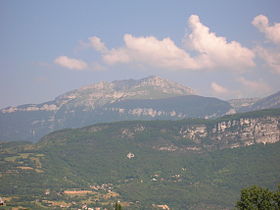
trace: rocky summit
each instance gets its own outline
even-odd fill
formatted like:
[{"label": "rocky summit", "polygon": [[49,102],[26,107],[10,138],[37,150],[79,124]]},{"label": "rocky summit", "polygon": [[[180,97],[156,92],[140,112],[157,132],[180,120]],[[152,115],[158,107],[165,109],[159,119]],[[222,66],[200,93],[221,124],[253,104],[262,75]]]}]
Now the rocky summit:
[{"label": "rocky summit", "polygon": [[180,84],[166,80],[156,76],[152,76],[143,79],[137,80],[129,79],[131,80],[125,80],[109,82],[104,82],[104,81],[94,84],[86,86],[80,88],[66,93],[59,96],[53,101],[48,102],[37,105],[33,104],[15,107],[9,107],[1,110],[2,113],[10,113],[18,111],[57,111],[66,106],[68,108],[75,108],[79,107],[85,110],[92,110],[106,104],[127,99],[154,99],[165,98],[175,96],[192,95],[196,92],[190,88]]}]

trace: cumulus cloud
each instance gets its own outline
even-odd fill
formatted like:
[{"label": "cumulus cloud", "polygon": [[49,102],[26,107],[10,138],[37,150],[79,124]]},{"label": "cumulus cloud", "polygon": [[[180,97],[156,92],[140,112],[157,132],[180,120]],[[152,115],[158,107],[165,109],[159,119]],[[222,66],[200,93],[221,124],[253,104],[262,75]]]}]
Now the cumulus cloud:
[{"label": "cumulus cloud", "polygon": [[200,67],[193,58],[191,58],[189,54],[182,49],[176,46],[174,42],[170,38],[166,38],[159,40],[153,36],[145,37],[135,37],[130,34],[126,34],[124,37],[124,42],[125,46],[121,48],[113,49],[106,52],[103,56],[104,62],[111,65],[119,63],[136,63],[145,64],[151,66],[170,69],[196,69]]},{"label": "cumulus cloud", "polygon": [[245,77],[240,77],[236,79],[238,80],[237,81],[245,87],[244,92],[249,92],[252,96],[252,94],[257,95],[268,93],[272,92],[271,91],[271,87],[267,85],[267,84],[262,81],[254,81],[243,78]]},{"label": "cumulus cloud", "polygon": [[195,51],[199,53],[198,57],[196,59],[199,64],[204,68],[226,67],[233,68],[238,68],[251,67],[255,65],[253,60],[255,55],[253,51],[243,46],[239,43],[235,41],[228,42],[225,37],[217,36],[215,33],[211,32],[209,28],[201,23],[199,16],[195,15],[191,15],[188,21],[189,28],[191,29],[191,33],[186,36],[184,42],[187,49]]},{"label": "cumulus cloud", "polygon": [[[199,18],[196,14],[189,17],[189,26],[191,30],[190,34],[186,35],[184,41],[186,48],[178,47],[169,37],[160,40],[153,36],[141,37],[136,37],[130,34],[125,34],[123,38],[124,42],[124,46],[116,48],[108,49],[99,37],[94,36],[89,38],[90,44],[95,50],[101,53],[101,56],[104,63],[109,65],[124,64],[135,64],[144,66],[146,65],[163,69],[178,70],[187,70],[208,69],[220,67],[226,67],[229,69],[237,69],[250,67],[254,66],[254,52],[244,47],[239,43],[235,41],[227,42],[226,38],[216,36],[214,33],[210,32],[210,29],[201,23]],[[197,56],[191,56],[190,51],[195,51]]]},{"label": "cumulus cloud", "polygon": [[276,23],[271,26],[269,24],[269,20],[266,16],[262,15],[258,15],[253,19],[252,24],[260,31],[265,34],[266,38],[270,41],[276,44],[280,45],[280,23]]},{"label": "cumulus cloud", "polygon": [[61,56],[57,58],[54,60],[54,64],[55,63],[63,67],[64,67],[75,70],[83,70],[87,68],[88,67],[87,63],[81,60],[67,57],[68,56]]},{"label": "cumulus cloud", "polygon": [[280,75],[280,55],[279,48],[276,46],[280,46],[280,23],[276,23],[272,25],[269,24],[269,20],[266,16],[262,15],[258,15],[253,19],[252,24],[260,31],[264,33],[267,40],[277,45],[274,47],[275,48],[270,48],[256,47],[255,50],[258,56],[264,60],[267,64],[275,73],[279,73]]},{"label": "cumulus cloud", "polygon": [[94,37],[90,37],[88,38],[90,42],[91,47],[92,47],[97,51],[101,52],[105,52],[107,51],[107,47],[105,45],[101,40],[99,37],[93,36]]},{"label": "cumulus cloud", "polygon": [[221,85],[217,84],[216,82],[212,82],[211,84],[211,88],[214,93],[214,94],[219,95],[224,95],[230,92],[229,91],[229,90]]},{"label": "cumulus cloud", "polygon": [[262,80],[249,80],[243,77],[239,77],[234,79],[238,83],[238,88],[230,89],[227,88],[215,82],[212,82],[211,85],[212,94],[219,97],[228,98],[240,98],[256,96],[263,96],[271,93],[272,92],[272,88]]},{"label": "cumulus cloud", "polygon": [[261,57],[274,72],[280,74],[280,52],[276,50],[261,48],[263,47],[259,47],[255,49],[259,57]]}]

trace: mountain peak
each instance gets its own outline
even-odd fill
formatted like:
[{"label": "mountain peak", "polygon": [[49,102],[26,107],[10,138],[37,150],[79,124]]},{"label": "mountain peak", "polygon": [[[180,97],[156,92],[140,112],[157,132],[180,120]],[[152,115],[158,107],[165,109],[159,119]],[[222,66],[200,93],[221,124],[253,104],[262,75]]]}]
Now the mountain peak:
[{"label": "mountain peak", "polygon": [[184,85],[162,78],[158,76],[150,76],[139,80],[139,86],[151,86],[155,88],[161,88],[163,92],[173,92],[174,94],[183,95],[191,95],[195,94],[195,91],[192,89]]},{"label": "mountain peak", "polygon": [[171,83],[169,81],[158,76],[151,76],[144,78],[140,80],[140,82],[148,85],[153,85],[157,86],[161,84],[167,83]]},{"label": "mountain peak", "polygon": [[151,76],[146,77],[140,80],[167,80],[165,79],[155,75],[151,75]]},{"label": "mountain peak", "polygon": [[[147,96],[146,98],[151,98],[151,92],[157,92],[157,96],[153,94],[153,98],[162,98],[166,96],[191,95],[196,92],[190,88],[181,84],[167,80],[158,76],[150,76],[145,78],[137,80],[132,79],[126,80],[118,80],[110,82],[104,82],[104,81],[90,85],[82,87],[76,90],[69,92],[70,93],[83,94],[81,93],[92,94],[95,92],[102,93],[113,93],[118,95],[122,95],[122,99],[125,94],[128,98],[132,96],[134,98],[140,97],[143,98],[143,94]],[[122,92],[124,94],[118,94]]]},{"label": "mountain peak", "polygon": [[24,111],[28,109],[32,110],[36,109],[51,110],[59,110],[63,106],[68,108],[66,109],[71,109],[75,107],[81,107],[86,110],[89,109],[94,109],[103,105],[113,103],[117,101],[128,99],[155,99],[173,97],[177,96],[192,95],[194,94],[194,91],[190,88],[186,86],[179,84],[175,82],[169,81],[158,76],[150,76],[145,78],[137,80],[129,79],[131,80],[119,80],[111,82],[107,82],[103,81],[93,84],[85,86],[58,96],[54,101],[50,102],[44,103],[38,109],[38,105],[34,105],[26,108],[16,107],[11,108],[2,110],[2,112],[13,112],[19,110]]}]

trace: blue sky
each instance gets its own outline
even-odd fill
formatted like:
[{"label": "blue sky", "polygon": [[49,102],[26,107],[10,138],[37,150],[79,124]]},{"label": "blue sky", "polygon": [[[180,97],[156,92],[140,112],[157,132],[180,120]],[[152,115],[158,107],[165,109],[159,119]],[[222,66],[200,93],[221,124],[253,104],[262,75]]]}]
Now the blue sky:
[{"label": "blue sky", "polygon": [[244,1],[238,0],[226,1],[218,0],[206,1],[200,0],[192,1],[182,0],[164,1],[160,0],[150,1],[143,0],[139,1],[124,0],[114,1],[74,1],[70,0],[52,1],[14,1],[2,0],[0,4],[0,108],[28,103],[39,103],[50,100],[65,92],[82,86],[101,81],[108,81],[133,78],[137,79],[153,75],[157,75],[186,85],[196,90],[199,95],[214,96],[225,99],[245,97],[265,96],[280,90],[280,15],[279,10],[280,4],[279,0],[250,0]]}]

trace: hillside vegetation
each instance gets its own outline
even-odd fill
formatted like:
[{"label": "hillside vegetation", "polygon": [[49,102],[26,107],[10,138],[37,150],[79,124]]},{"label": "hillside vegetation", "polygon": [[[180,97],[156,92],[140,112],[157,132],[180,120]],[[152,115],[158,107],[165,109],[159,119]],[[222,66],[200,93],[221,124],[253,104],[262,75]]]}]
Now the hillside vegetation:
[{"label": "hillside vegetation", "polygon": [[[1,143],[0,161],[1,165],[1,180],[0,196],[4,199],[7,206],[23,206],[33,208],[52,208],[66,206],[70,208],[80,208],[84,204],[90,207],[112,207],[118,199],[124,209],[158,209],[165,205],[172,209],[216,209],[233,208],[239,197],[240,189],[254,184],[272,189],[280,182],[280,143],[266,144],[254,144],[250,146],[246,146],[241,143],[235,148],[222,149],[215,143],[215,147],[210,147],[212,139],[197,141],[188,138],[180,131],[182,127],[187,128],[204,125],[209,128],[225,121],[241,121],[245,119],[257,120],[261,123],[277,118],[279,123],[280,110],[266,110],[264,111],[228,116],[214,120],[152,121],[132,121],[103,124],[99,124],[78,129],[69,129],[57,131],[46,136],[36,144],[20,142]],[[238,127],[225,128],[224,132],[233,132]],[[252,125],[244,124],[242,129]]]}]

